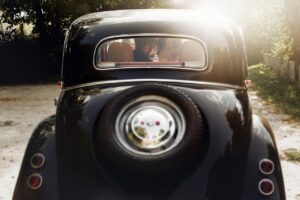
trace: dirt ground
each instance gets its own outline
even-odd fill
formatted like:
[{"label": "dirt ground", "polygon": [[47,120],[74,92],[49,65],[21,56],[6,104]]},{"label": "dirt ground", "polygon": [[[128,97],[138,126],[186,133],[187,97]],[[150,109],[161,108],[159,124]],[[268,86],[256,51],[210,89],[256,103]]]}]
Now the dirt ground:
[{"label": "dirt ground", "polygon": [[[24,152],[29,138],[35,126],[44,118],[55,113],[55,108],[53,99],[58,97],[60,91],[59,87],[52,85],[39,85],[37,86],[4,86],[0,87],[0,170],[0,200],[8,200],[12,198],[13,191]],[[283,114],[279,109],[274,106],[262,101],[253,91],[250,91],[250,98],[252,102],[254,113],[259,114],[267,118],[270,122],[276,135],[277,143],[281,156],[287,196],[287,200],[300,200],[300,163],[291,162],[286,160],[283,152],[287,149],[294,148],[300,150],[300,122],[295,122],[287,115]]]}]

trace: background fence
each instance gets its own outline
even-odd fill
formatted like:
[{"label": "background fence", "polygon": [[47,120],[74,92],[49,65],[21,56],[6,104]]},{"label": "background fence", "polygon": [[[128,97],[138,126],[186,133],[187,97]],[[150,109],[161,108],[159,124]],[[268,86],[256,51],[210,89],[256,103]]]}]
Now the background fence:
[{"label": "background fence", "polygon": [[[298,70],[296,70],[295,62],[293,61],[285,60],[281,58],[272,56],[271,54],[263,54],[263,62],[268,68],[272,70],[276,73],[278,77],[283,77],[281,78],[287,79],[293,82],[297,83],[297,84],[300,88],[300,70]],[[300,66],[298,66],[298,69],[300,68]],[[298,75],[297,77],[297,73],[298,71]],[[299,76],[298,80],[297,79]]]}]

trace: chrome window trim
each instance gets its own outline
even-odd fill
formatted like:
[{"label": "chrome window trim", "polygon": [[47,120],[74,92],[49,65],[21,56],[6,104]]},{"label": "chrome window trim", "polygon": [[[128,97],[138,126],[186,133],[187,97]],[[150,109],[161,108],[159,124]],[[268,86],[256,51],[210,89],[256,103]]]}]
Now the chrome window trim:
[{"label": "chrome window trim", "polygon": [[63,88],[62,91],[67,91],[75,89],[87,87],[91,86],[102,85],[112,84],[129,83],[148,82],[152,82],[171,83],[192,84],[196,85],[207,86],[218,87],[234,89],[243,89],[243,90],[247,89],[246,87],[242,86],[227,84],[220,83],[216,83],[201,81],[178,80],[176,79],[124,79],[122,80],[117,80],[103,81],[99,81],[76,85]]},{"label": "chrome window trim", "polygon": [[205,55],[205,65],[200,69],[191,68],[185,67],[153,67],[149,66],[149,68],[160,69],[177,69],[188,71],[204,71],[208,68],[209,64],[208,65],[209,58],[207,48],[204,42],[200,39],[196,37],[190,35],[182,34],[178,34],[158,33],[141,33],[137,34],[124,34],[111,36],[104,38],[99,41],[94,49],[93,58],[93,65],[95,69],[100,71],[115,70],[133,69],[137,69],[146,68],[144,67],[132,67],[112,68],[108,68],[102,69],[96,66],[96,55],[98,48],[103,42],[114,39],[121,39],[133,37],[165,37],[180,38],[184,38],[194,40],[198,42],[203,48]]}]

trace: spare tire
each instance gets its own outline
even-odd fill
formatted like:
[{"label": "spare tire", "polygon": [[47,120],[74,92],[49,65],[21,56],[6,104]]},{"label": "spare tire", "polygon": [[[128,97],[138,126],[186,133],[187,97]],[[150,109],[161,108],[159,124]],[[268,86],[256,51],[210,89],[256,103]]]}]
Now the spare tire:
[{"label": "spare tire", "polygon": [[199,160],[202,140],[203,140],[203,121],[200,112],[194,102],[182,92],[172,87],[158,84],[147,84],[132,87],[117,94],[113,100],[105,107],[99,119],[99,123],[96,133],[97,151],[102,164],[118,170],[137,173],[138,172],[149,174],[150,173],[162,173],[178,171],[178,169],[185,170],[192,166]]}]

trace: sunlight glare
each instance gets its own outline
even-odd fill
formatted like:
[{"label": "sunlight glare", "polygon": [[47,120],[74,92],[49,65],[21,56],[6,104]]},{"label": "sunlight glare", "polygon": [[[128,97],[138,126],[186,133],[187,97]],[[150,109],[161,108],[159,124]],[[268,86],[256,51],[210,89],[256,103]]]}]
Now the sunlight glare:
[{"label": "sunlight glare", "polygon": [[245,6],[242,1],[238,0],[187,0],[172,0],[173,3],[178,5],[182,8],[186,8],[194,10],[198,10],[205,13],[210,15],[212,18],[214,14],[229,15],[234,18],[239,18],[244,15],[244,11],[248,9]]}]

